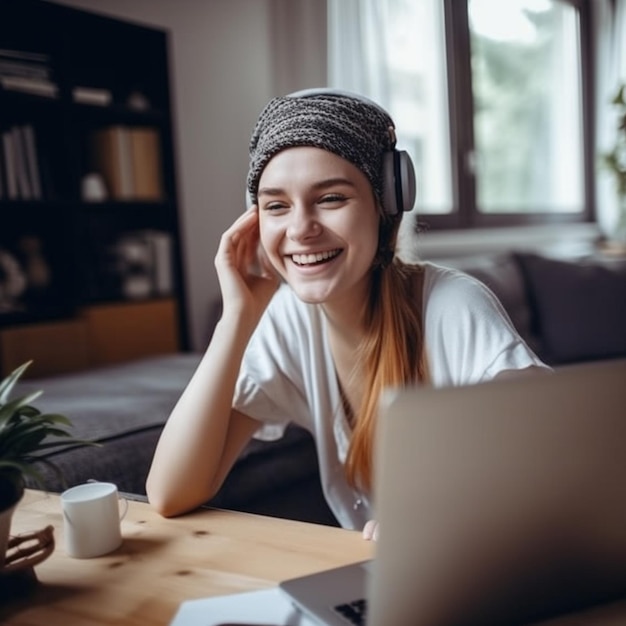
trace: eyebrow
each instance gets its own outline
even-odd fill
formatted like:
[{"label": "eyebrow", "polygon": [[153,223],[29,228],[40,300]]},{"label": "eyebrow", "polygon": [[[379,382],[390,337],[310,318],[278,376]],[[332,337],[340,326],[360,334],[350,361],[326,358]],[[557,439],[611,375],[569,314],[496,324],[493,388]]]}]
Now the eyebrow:
[{"label": "eyebrow", "polygon": [[[341,177],[335,177],[333,178],[325,179],[317,182],[312,185],[312,189],[317,190],[323,190],[338,185],[346,185],[354,188],[355,184],[349,179]],[[258,196],[264,195],[273,196],[283,195],[284,191],[282,188],[274,187],[263,187],[258,190]]]}]

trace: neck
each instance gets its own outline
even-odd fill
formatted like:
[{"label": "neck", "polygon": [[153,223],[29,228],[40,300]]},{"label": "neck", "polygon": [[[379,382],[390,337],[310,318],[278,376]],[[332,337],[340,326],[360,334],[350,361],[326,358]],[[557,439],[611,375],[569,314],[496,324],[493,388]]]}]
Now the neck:
[{"label": "neck", "polygon": [[369,290],[369,281],[361,285],[342,297],[325,303],[322,306],[328,325],[329,334],[333,344],[356,350],[364,335],[364,322]]},{"label": "neck", "polygon": [[349,421],[359,407],[363,393],[360,371],[361,365],[358,358],[358,351],[365,333],[364,320],[367,303],[367,291],[364,290],[360,299],[350,297],[340,302],[324,303],[323,308],[327,322],[328,338],[347,417]]}]

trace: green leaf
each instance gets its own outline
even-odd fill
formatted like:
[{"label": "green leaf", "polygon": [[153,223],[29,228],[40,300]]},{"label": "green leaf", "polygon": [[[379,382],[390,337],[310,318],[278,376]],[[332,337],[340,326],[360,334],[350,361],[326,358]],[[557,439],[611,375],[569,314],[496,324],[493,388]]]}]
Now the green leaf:
[{"label": "green leaf", "polygon": [[626,106],[626,84],[620,86],[617,93],[612,101],[612,104]]},{"label": "green leaf", "polygon": [[67,417],[61,414],[40,414],[40,418],[48,423],[61,424],[68,426],[73,426],[71,420]]},{"label": "green leaf", "polygon": [[28,361],[17,368],[8,376],[4,380],[0,382],[0,404],[5,404],[14,386],[24,372],[33,361]]},{"label": "green leaf", "polygon": [[42,451],[62,445],[88,445],[101,446],[97,442],[75,438],[66,428],[73,426],[71,420],[64,415],[55,413],[43,413],[32,404],[43,392],[36,391],[22,397],[10,400],[10,395],[30,361],[17,368],[7,377],[0,382],[0,474],[12,481],[14,477],[29,476],[43,486],[43,477],[33,464],[42,463],[53,469],[59,478],[64,483],[62,474],[58,467],[48,459],[43,458],[39,455]]},{"label": "green leaf", "polygon": [[2,429],[4,423],[5,423],[24,406],[28,405],[42,394],[42,391],[37,391],[28,395],[11,401],[0,407],[0,429]]}]

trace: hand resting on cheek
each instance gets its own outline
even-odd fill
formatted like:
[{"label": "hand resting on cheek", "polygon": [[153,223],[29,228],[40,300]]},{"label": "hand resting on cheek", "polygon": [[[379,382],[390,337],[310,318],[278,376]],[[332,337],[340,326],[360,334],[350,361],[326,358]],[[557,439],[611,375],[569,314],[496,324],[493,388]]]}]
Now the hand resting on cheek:
[{"label": "hand resting on cheek", "polygon": [[230,228],[222,235],[215,262],[225,310],[232,306],[234,311],[240,308],[249,312],[254,312],[253,316],[259,319],[279,284],[279,278],[261,247],[259,233],[258,210],[255,204],[236,220]]}]

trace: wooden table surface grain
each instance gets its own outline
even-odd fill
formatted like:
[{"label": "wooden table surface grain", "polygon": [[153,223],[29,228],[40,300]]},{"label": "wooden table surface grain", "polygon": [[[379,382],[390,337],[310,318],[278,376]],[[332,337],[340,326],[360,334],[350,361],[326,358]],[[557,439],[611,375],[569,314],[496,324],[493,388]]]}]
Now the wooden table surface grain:
[{"label": "wooden table surface grain", "polygon": [[63,540],[63,519],[58,495],[37,491],[28,491],[14,514],[11,533],[20,534],[53,525],[56,542],[55,550],[48,559],[36,566],[35,571],[40,584],[26,596],[3,601],[0,611],[0,623],[12,626],[74,626],[106,624],[142,625],[167,625],[183,600],[247,591],[271,587],[281,580],[373,557],[374,544],[364,541],[359,532],[262,516],[219,510],[201,510],[173,519],[161,518],[147,503],[131,501],[122,523],[123,544],[115,551],[99,558],[77,559],[66,556]]},{"label": "wooden table surface grain", "polygon": [[[53,525],[57,545],[51,556],[35,568],[39,584],[25,596],[2,600],[0,607],[0,624],[11,626],[84,626],[113,625],[136,626],[168,626],[180,603],[186,600],[273,587],[281,580],[369,558],[374,554],[375,544],[362,539],[360,532],[235,512],[205,509],[174,519],[164,519],[143,502],[129,501],[128,513],[122,522],[123,545],[111,554],[91,559],[75,559],[67,556],[64,549],[62,515],[58,495],[37,491],[28,491],[14,514],[12,534],[21,534]],[[621,601],[541,622],[535,626],[624,626],[626,622],[626,599]]]}]

